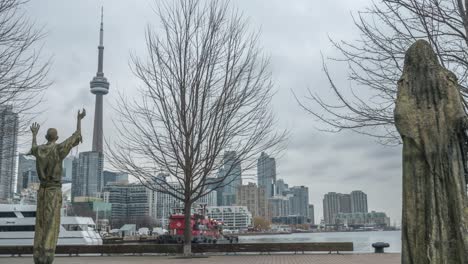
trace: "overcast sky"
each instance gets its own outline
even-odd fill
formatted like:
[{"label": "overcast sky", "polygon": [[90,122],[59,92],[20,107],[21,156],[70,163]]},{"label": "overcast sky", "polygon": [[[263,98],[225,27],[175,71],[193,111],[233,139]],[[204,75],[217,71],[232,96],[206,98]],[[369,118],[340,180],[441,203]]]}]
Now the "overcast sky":
[{"label": "overcast sky", "polygon": [[[291,185],[304,185],[308,187],[310,200],[315,206],[316,221],[323,217],[322,200],[324,194],[331,191],[348,193],[354,190],[362,190],[368,194],[369,210],[386,211],[392,222],[400,223],[401,209],[401,147],[383,147],[369,138],[351,133],[328,134],[315,129],[323,125],[299,108],[291,92],[292,89],[299,95],[304,95],[308,87],[326,98],[332,99],[328,84],[321,67],[321,52],[326,56],[334,56],[336,51],[331,48],[327,38],[353,40],[358,33],[353,26],[350,13],[361,9],[370,4],[371,0],[335,0],[321,1],[299,0],[232,0],[232,4],[240,9],[249,18],[251,29],[261,29],[260,45],[271,58],[271,68],[276,91],[272,107],[277,116],[279,129],[287,128],[290,133],[288,148],[277,160],[278,178],[282,178]],[[82,0],[78,1],[42,0],[29,2],[26,11],[39,26],[43,26],[47,34],[43,42],[43,55],[52,57],[53,61],[50,78],[54,83],[46,93],[45,112],[38,120],[42,125],[40,136],[50,127],[57,127],[62,139],[73,132],[75,128],[76,111],[83,106],[87,109],[88,115],[83,124],[84,143],[75,149],[73,153],[90,150],[92,139],[92,127],[95,97],[89,92],[89,83],[97,70],[97,50],[100,14],[100,7],[104,5],[104,39],[105,51],[104,72],[110,83],[110,91],[104,100],[104,131],[106,139],[112,138],[114,128],[111,120],[115,113],[112,108],[119,90],[131,95],[140,84],[129,68],[129,53],[141,54],[144,49],[144,31],[147,24],[157,25],[158,18],[152,10],[158,2],[153,0]],[[340,86],[349,87],[345,65],[332,64],[329,68]]]}]

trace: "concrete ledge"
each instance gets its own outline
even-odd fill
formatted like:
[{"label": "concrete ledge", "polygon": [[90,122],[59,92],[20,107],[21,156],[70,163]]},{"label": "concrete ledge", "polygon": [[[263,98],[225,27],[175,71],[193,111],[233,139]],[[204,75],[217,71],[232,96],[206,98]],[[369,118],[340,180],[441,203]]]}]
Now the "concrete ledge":
[{"label": "concrete ledge", "polygon": [[[348,252],[353,251],[353,242],[326,242],[322,243],[261,243],[239,244],[192,244],[192,252],[197,253],[232,253],[255,252],[265,253],[280,252],[292,252],[296,253],[301,252]],[[157,253],[162,253],[175,254],[183,252],[183,245],[179,244],[132,244],[128,245],[122,244],[107,244],[103,245],[77,246],[66,245],[56,247],[56,254],[66,254],[70,255],[89,254],[134,254]],[[0,246],[0,255],[25,255],[33,253],[33,246]]]}]

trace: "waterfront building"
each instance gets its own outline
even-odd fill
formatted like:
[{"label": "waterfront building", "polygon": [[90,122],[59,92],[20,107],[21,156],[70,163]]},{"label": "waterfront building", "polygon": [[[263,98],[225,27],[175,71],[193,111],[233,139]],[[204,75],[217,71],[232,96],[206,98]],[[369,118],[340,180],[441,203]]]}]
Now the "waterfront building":
[{"label": "waterfront building", "polygon": [[330,192],[326,194],[325,195],[323,201],[323,208],[324,220],[325,224],[330,225],[334,225],[335,223],[336,215],[338,214],[340,206],[339,202],[340,200],[340,194],[335,192]]},{"label": "waterfront building", "polygon": [[315,225],[315,219],[314,206],[313,204],[309,204],[308,209],[308,216],[309,222],[311,225]]},{"label": "waterfront building", "polygon": [[251,213],[253,217],[259,216],[265,219],[269,219],[268,210],[268,203],[266,197],[264,188],[259,187],[254,183],[248,183],[248,185],[243,185],[238,187],[236,198],[236,205],[241,206],[246,206]]},{"label": "waterfront building", "polygon": [[270,157],[263,151],[257,161],[257,168],[258,186],[265,189],[265,193],[267,198],[273,197],[275,194],[276,172],[276,162],[274,158]]},{"label": "waterfront building", "polygon": [[302,186],[295,186],[291,188],[290,189],[291,195],[292,195],[289,200],[290,200],[290,214],[293,215],[305,216],[306,217],[308,216],[309,194],[308,187]]},{"label": "waterfront building", "polygon": [[290,200],[290,195],[286,196],[279,195],[268,198],[269,212],[270,217],[288,216],[290,212],[290,203],[289,198]]},{"label": "waterfront building", "polygon": [[18,130],[19,128],[18,114],[13,111],[13,107],[8,105],[9,106],[0,106],[0,201],[6,202],[12,199],[16,189],[15,182],[16,158]]},{"label": "waterfront building", "polygon": [[275,195],[285,195],[289,193],[289,187],[287,183],[282,179],[278,179],[275,184],[275,186],[276,190]]},{"label": "waterfront building", "polygon": [[252,215],[249,211],[246,206],[207,206],[207,213],[209,217],[214,219],[218,221],[222,221],[224,224],[222,228],[232,230],[247,230],[252,224]]},{"label": "waterfront building", "polygon": [[362,212],[367,213],[368,211],[367,194],[359,190],[355,190],[357,191],[352,191],[350,195],[351,201],[351,212],[354,213]]},{"label": "waterfront building", "polygon": [[367,213],[367,196],[364,192],[360,191],[352,191],[351,194],[345,194],[333,192],[330,192],[324,196],[323,203],[324,216],[325,224],[330,225],[336,225],[336,216],[340,213],[353,213],[362,212]]},{"label": "waterfront building", "polygon": [[21,193],[22,189],[28,188],[28,184],[38,182],[36,167],[36,161],[34,156],[23,154],[19,154],[18,161],[17,183],[17,187],[16,189],[17,193]]},{"label": "waterfront building", "polygon": [[72,184],[72,200],[75,197],[85,196],[90,197],[97,197],[102,190],[104,186],[103,171],[103,161],[104,157],[102,153],[103,152],[90,151],[86,152],[82,152],[79,154],[79,158],[74,160],[72,166],[75,170],[73,171]]},{"label": "waterfront building", "polygon": [[365,212],[347,213],[338,213],[336,219],[338,224],[343,225],[347,227],[357,228],[366,227],[385,228],[390,226],[390,218],[383,212],[377,212],[373,211],[369,213]]},{"label": "waterfront building", "polygon": [[349,194],[339,194],[339,212],[342,213],[351,213],[351,195]]},{"label": "waterfront building", "polygon": [[218,195],[217,200],[219,206],[230,206],[235,204],[236,200],[236,196],[237,188],[242,185],[241,172],[241,165],[239,160],[235,151],[225,151],[223,159],[223,166],[218,170],[219,177],[224,178],[223,182],[221,185],[221,187],[216,189]]},{"label": "waterfront building", "polygon": [[151,224],[153,222],[151,217],[150,210],[151,197],[150,190],[140,183],[119,183],[115,182],[109,184],[103,188],[104,201],[108,200],[109,203],[112,204],[111,217],[111,226],[114,228],[122,226],[124,224],[136,224],[139,226],[143,226]]}]

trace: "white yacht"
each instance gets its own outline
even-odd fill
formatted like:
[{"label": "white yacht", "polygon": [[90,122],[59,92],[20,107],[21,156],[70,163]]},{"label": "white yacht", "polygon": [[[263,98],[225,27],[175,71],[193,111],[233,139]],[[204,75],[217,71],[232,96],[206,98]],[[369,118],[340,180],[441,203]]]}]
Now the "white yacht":
[{"label": "white yacht", "polygon": [[[33,245],[35,223],[36,209],[36,205],[10,204],[0,204],[0,246],[14,246]],[[91,217],[65,216],[61,216],[61,222],[58,245],[102,245],[102,238],[95,230],[95,224]]]}]

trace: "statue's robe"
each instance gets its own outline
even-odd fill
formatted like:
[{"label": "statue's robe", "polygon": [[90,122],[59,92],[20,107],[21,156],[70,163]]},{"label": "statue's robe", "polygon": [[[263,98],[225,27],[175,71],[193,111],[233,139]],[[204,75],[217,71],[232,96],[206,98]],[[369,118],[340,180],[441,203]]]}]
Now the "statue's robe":
[{"label": "statue's robe", "polygon": [[62,185],[61,179],[62,175],[62,161],[69,153],[74,146],[78,145],[81,139],[81,134],[77,131],[69,138],[60,144],[52,143],[32,147],[30,153],[36,157],[36,165],[38,177],[40,181],[40,186],[38,192],[34,244],[34,262],[37,264],[51,264],[53,261],[60,228],[60,210],[62,206],[62,193],[61,189]]},{"label": "statue's robe", "polygon": [[466,116],[463,105],[463,101],[455,75],[438,64],[438,60],[428,42],[420,40],[411,46],[406,54],[403,74],[398,84],[398,91],[395,112],[395,123],[403,142],[403,200],[402,223],[402,264],[468,264],[465,218],[466,188],[465,178],[466,168],[466,133]]}]

